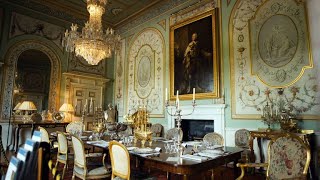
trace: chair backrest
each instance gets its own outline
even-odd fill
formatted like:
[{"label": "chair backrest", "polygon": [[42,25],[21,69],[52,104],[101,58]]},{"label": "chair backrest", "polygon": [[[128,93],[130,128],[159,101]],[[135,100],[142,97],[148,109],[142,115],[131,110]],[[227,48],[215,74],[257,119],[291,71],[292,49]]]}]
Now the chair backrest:
[{"label": "chair backrest", "polygon": [[5,180],[9,180],[18,179],[21,174],[20,173],[23,165],[23,161],[22,161],[17,158],[13,156],[12,156],[6,173]]},{"label": "chair backrest", "polygon": [[112,179],[115,176],[125,179],[130,179],[130,157],[127,148],[122,144],[116,141],[111,141],[109,144],[109,150],[111,162],[112,170]]},{"label": "chair backrest", "polygon": [[38,157],[38,151],[40,144],[40,143],[31,139],[27,139],[24,145],[24,149],[30,151],[30,155],[29,160],[25,163],[27,163],[26,166],[28,170],[25,172],[25,176],[30,178],[31,180],[33,176],[34,178],[35,176],[36,169]]},{"label": "chair backrest", "polygon": [[28,168],[28,164],[27,163],[30,159],[30,151],[27,150],[23,148],[19,148],[17,155],[17,158],[22,161],[24,162],[21,169],[21,174],[20,172],[21,176],[19,177],[24,177],[26,172]]},{"label": "chair backrest", "polygon": [[86,168],[86,161],[84,145],[81,139],[77,137],[72,135],[71,138],[72,136],[72,142],[74,153],[74,165],[79,167],[87,169]]},{"label": "chair backrest", "polygon": [[213,132],[207,134],[203,137],[203,141],[205,142],[212,143],[212,145],[224,145],[224,140],[223,136],[217,133]]},{"label": "chair backrest", "polygon": [[68,152],[68,142],[67,138],[63,132],[59,132],[58,130],[57,134],[58,148],[58,153],[63,154],[67,154]]},{"label": "chair backrest", "polygon": [[83,123],[79,121],[75,121],[77,122],[72,122],[68,124],[66,128],[66,132],[70,133],[71,134],[79,134],[77,133],[82,132],[83,128]]},{"label": "chair backrest", "polygon": [[246,129],[240,129],[235,132],[235,145],[238,147],[245,148],[249,148],[249,147],[250,131]]},{"label": "chair backrest", "polygon": [[46,129],[42,127],[38,127],[38,128],[41,133],[41,142],[48,142],[50,144],[49,134],[47,130]]},{"label": "chair backrest", "polygon": [[174,138],[178,139],[179,135],[180,136],[180,140],[184,139],[183,138],[183,133],[181,129],[180,128],[180,132],[177,128],[173,128],[168,130],[166,135],[166,139],[170,139]]},{"label": "chair backrest", "polygon": [[270,142],[268,150],[268,160],[267,179],[286,179],[306,177],[311,157],[310,149],[309,145],[305,143],[302,139],[297,136],[293,134],[286,133],[279,136],[275,139]]},{"label": "chair backrest", "polygon": [[42,133],[39,131],[34,131],[32,136],[32,140],[37,142],[41,142],[42,137]]},{"label": "chair backrest", "polygon": [[162,136],[163,126],[161,124],[157,123],[158,124],[153,124],[151,127],[152,135],[156,137],[161,137]]}]

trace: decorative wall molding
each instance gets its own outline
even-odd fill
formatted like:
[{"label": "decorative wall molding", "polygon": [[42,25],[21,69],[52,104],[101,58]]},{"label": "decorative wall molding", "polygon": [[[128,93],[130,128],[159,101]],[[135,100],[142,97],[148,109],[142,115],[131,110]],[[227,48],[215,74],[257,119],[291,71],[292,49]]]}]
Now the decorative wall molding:
[{"label": "decorative wall molding", "polygon": [[128,53],[128,68],[127,81],[127,101],[126,106],[129,114],[135,112],[140,105],[146,105],[150,113],[151,117],[164,117],[164,104],[163,89],[165,78],[165,42],[162,34],[157,29],[153,28],[148,28],[141,31],[135,38],[131,44]]},{"label": "decorative wall molding", "polygon": [[[252,51],[250,46],[249,25],[249,20],[254,17],[258,8],[264,3],[271,3],[270,7],[278,7],[280,5],[285,8],[289,3],[296,4],[296,0],[284,1],[285,0],[277,1],[272,0],[266,1],[244,0],[238,0],[233,8],[229,23],[229,34],[231,77],[232,118],[257,119],[261,119],[262,109],[268,100],[277,104],[282,103],[286,109],[293,108],[293,113],[300,115],[304,119],[319,119],[320,103],[320,96],[319,85],[317,81],[317,68],[305,70],[303,76],[294,84],[288,87],[280,89],[270,87],[261,82],[257,77],[251,74],[251,61],[255,61],[255,59],[250,59],[250,51]],[[300,2],[297,5],[304,7],[297,10],[298,14],[294,14],[294,16],[304,15],[308,13],[305,12],[304,4]],[[319,67],[319,61],[314,61],[314,67]],[[294,10],[294,6],[288,6],[289,11]]]},{"label": "decorative wall molding", "polygon": [[123,116],[124,114],[124,95],[123,93],[124,89],[125,77],[124,73],[125,69],[125,64],[126,46],[126,42],[124,38],[121,42],[121,52],[116,54],[116,63],[117,61],[115,68],[115,92],[114,90],[115,98],[115,102],[118,108],[119,116]]},{"label": "decorative wall molding", "polygon": [[164,19],[160,21],[156,24],[160,25],[166,32],[166,19]]},{"label": "decorative wall molding", "polygon": [[5,76],[4,83],[3,92],[1,102],[2,102],[1,113],[1,120],[7,120],[11,117],[12,103],[15,74],[18,59],[21,53],[27,50],[38,50],[46,54],[50,60],[51,64],[50,82],[50,86],[48,102],[48,107],[51,112],[54,112],[58,108],[59,104],[60,97],[59,93],[60,93],[61,66],[61,62],[59,58],[55,53],[48,45],[43,42],[38,41],[34,40],[29,40],[25,41],[22,41],[12,45],[9,49],[5,57],[5,63],[6,65],[4,71]]},{"label": "decorative wall molding", "polygon": [[176,13],[172,14],[170,17],[170,26],[172,26],[186,20],[196,16],[204,13],[205,12],[213,10],[216,6],[217,5],[216,1],[213,1],[208,3],[199,1],[198,3],[194,4],[194,5],[181,10]]},{"label": "decorative wall molding", "polygon": [[75,56],[75,54],[73,53],[69,53],[69,58],[68,71],[77,71],[86,73],[90,73],[100,75],[105,75],[105,61],[108,61],[108,59],[105,59],[101,61],[96,65],[92,66],[94,65],[87,64],[89,63],[82,57]]},{"label": "decorative wall molding", "polygon": [[61,43],[64,31],[64,28],[36,19],[23,15],[13,12],[11,18],[11,22],[10,29],[9,38],[13,38],[13,37],[25,34],[29,34],[34,35],[41,36],[55,43],[58,47],[62,48]]}]

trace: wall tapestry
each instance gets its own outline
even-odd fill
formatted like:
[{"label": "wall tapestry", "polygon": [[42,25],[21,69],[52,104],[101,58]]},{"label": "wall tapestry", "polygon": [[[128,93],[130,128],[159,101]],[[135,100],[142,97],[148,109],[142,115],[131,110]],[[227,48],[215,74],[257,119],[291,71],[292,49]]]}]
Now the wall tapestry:
[{"label": "wall tapestry", "polygon": [[179,91],[180,99],[192,99],[193,87],[197,94],[197,98],[206,98],[213,97],[215,98],[219,96],[219,58],[218,56],[219,48],[217,48],[217,31],[215,10],[211,10],[175,25],[170,27],[170,96],[172,100],[174,98],[175,92]]},{"label": "wall tapestry", "polygon": [[317,69],[312,67],[318,67],[317,62],[313,63],[309,45],[309,36],[306,12],[305,3],[301,1],[291,0],[268,0],[270,1],[243,0],[236,3],[232,12],[229,27],[231,77],[232,113],[232,118],[257,119],[261,117],[262,112],[262,107],[269,101],[287,108],[292,108],[294,113],[306,119],[314,119],[319,118],[320,103],[320,95],[317,82]]},{"label": "wall tapestry", "polygon": [[62,38],[65,30],[63,27],[57,26],[43,21],[36,19],[23,15],[13,12],[12,15],[11,20],[11,24],[10,29],[9,38],[13,38],[13,37],[25,34],[29,34],[41,36],[45,38],[54,42],[58,47],[62,48],[61,43]]},{"label": "wall tapestry", "polygon": [[164,99],[163,95],[164,93],[163,89],[165,78],[165,58],[164,60],[165,53],[164,40],[162,34],[157,29],[153,28],[147,28],[137,35],[133,41],[129,50],[128,63],[127,108],[127,113],[131,113],[135,112],[140,105],[146,105],[150,113],[151,117],[164,117]]},{"label": "wall tapestry", "polygon": [[114,91],[115,97],[115,102],[118,108],[119,117],[124,115],[124,101],[123,92],[124,88],[123,88],[125,80],[124,79],[124,66],[126,47],[126,42],[124,38],[121,42],[121,49],[120,53],[117,53],[116,56],[116,63],[115,76],[115,93]]}]

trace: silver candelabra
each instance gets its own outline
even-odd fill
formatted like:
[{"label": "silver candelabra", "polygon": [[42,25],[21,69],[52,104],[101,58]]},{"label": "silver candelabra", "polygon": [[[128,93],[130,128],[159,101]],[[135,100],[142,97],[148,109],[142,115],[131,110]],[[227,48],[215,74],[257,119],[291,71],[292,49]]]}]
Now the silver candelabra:
[{"label": "silver candelabra", "polygon": [[[192,114],[194,114],[193,113],[195,109],[196,104],[195,97],[195,89],[193,89],[193,95],[192,106],[192,110],[190,113],[184,114],[180,113],[183,111],[180,109],[179,92],[180,91],[177,91],[176,100],[174,104],[170,104],[170,102],[167,97],[167,88],[166,90],[166,101],[165,105],[168,116],[169,115],[173,117],[175,117],[177,127],[178,135],[177,143],[178,149],[178,156],[181,157],[183,153],[184,148],[182,145],[182,137],[180,137],[180,131],[182,132],[182,136],[183,136],[183,132],[181,128],[181,124],[182,118],[180,117],[184,116],[188,116]],[[169,112],[168,108],[169,106],[174,106],[175,108],[175,113]]]}]

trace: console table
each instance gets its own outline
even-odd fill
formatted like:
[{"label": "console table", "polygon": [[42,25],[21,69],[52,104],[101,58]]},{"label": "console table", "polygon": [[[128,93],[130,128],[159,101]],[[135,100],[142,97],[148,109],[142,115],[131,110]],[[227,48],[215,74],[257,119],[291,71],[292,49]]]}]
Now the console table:
[{"label": "console table", "polygon": [[13,140],[14,138],[13,146],[12,150],[15,150],[16,153],[18,150],[20,134],[21,129],[26,128],[31,128],[31,137],[36,128],[40,126],[46,128],[50,128],[63,127],[65,132],[66,130],[66,126],[70,123],[66,122],[60,123],[50,122],[46,122],[36,123],[30,122],[26,123],[20,122],[14,122],[13,124],[12,122],[14,135]]}]

